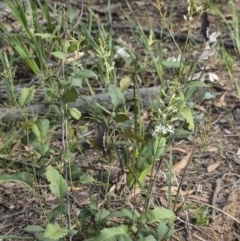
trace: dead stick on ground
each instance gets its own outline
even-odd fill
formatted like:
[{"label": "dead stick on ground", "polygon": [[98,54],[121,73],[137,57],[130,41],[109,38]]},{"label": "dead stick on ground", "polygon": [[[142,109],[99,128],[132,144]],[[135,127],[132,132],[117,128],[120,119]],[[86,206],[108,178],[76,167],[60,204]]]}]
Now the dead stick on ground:
[{"label": "dead stick on ground", "polygon": [[[89,96],[81,97],[77,99],[76,103],[71,103],[70,105],[71,107],[75,107],[80,110],[83,114],[88,114],[89,112],[89,107],[94,106],[98,104],[102,104],[106,108],[111,110],[111,101],[109,95],[106,93],[101,93],[93,96]],[[145,88],[139,89],[139,100],[144,107],[148,107],[150,106],[152,101],[158,98],[160,88],[158,87],[151,87],[149,88]],[[7,122],[11,120],[16,120],[21,119],[21,110],[17,108],[13,107],[14,108],[0,108],[0,120],[2,119],[4,123]],[[42,116],[46,115],[49,112],[50,108],[49,104],[33,104],[27,107],[27,111],[30,115],[37,116],[41,115]],[[124,97],[126,101],[131,101],[134,97],[134,92],[132,88],[124,92]]]},{"label": "dead stick on ground", "polygon": [[[215,190],[213,195],[212,202],[212,206],[216,207],[214,206],[216,206],[216,202],[217,196],[221,188],[221,179],[219,178],[218,180],[217,178]],[[212,210],[211,218],[214,223],[216,213],[216,209],[214,207]]]}]

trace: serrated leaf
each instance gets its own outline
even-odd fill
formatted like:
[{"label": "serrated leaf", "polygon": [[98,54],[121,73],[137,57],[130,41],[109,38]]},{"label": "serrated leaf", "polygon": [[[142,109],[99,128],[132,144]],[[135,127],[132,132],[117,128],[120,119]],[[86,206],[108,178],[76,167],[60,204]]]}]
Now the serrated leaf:
[{"label": "serrated leaf", "polygon": [[33,100],[35,92],[35,90],[32,86],[31,88],[24,88],[22,89],[18,100],[20,107],[26,106]]},{"label": "serrated leaf", "polygon": [[120,87],[119,89],[116,85],[112,84],[109,84],[107,87],[107,92],[111,99],[111,101],[114,107],[116,107],[120,105],[124,104],[124,101],[125,103],[123,92],[122,94]]},{"label": "serrated leaf", "polygon": [[15,182],[22,183],[30,187],[32,187],[33,183],[33,180],[28,176],[29,175],[23,172],[18,172],[20,173],[16,173],[9,175],[5,174],[1,174],[0,177],[0,184],[2,184],[8,182]]},{"label": "serrated leaf", "polygon": [[44,237],[49,238],[56,240],[57,240],[66,236],[68,231],[66,228],[61,228],[57,223],[55,224],[48,224],[44,233]]},{"label": "serrated leaf", "polygon": [[120,81],[120,88],[123,93],[126,89],[127,90],[131,83],[131,78],[128,76],[123,77]]},{"label": "serrated leaf", "polygon": [[176,217],[174,213],[169,209],[164,208],[160,207],[157,207],[152,210],[148,211],[146,214],[146,222],[149,224],[157,222],[159,223],[162,222],[168,222],[173,223]]},{"label": "serrated leaf", "polygon": [[46,168],[46,175],[47,179],[50,183],[49,187],[51,191],[54,196],[60,199],[64,198],[67,193],[67,182],[63,179],[62,175],[60,175],[58,171],[50,165]]}]

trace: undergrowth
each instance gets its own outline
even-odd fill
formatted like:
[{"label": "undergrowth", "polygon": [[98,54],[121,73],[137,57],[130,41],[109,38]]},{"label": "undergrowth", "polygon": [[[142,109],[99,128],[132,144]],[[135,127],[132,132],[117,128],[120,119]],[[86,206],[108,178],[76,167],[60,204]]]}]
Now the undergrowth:
[{"label": "undergrowth", "polygon": [[[194,141],[196,118],[193,111],[195,92],[209,85],[201,81],[202,75],[193,75],[197,70],[196,61],[202,53],[202,49],[194,61],[184,61],[184,54],[191,43],[187,41],[183,48],[173,39],[176,50],[175,56],[167,56],[161,39],[156,39],[152,28],[148,36],[132,16],[127,18],[132,27],[132,34],[142,49],[141,54],[125,41],[117,40],[114,35],[109,0],[107,24],[103,24],[89,7],[87,22],[81,21],[81,13],[66,5],[48,6],[48,1],[5,1],[17,23],[10,32],[1,25],[1,31],[5,48],[0,51],[2,75],[1,84],[7,91],[5,106],[5,111],[1,111],[0,116],[2,123],[1,130],[2,135],[0,145],[2,165],[1,184],[12,181],[24,183],[38,200],[42,209],[44,225],[35,224],[25,227],[26,238],[31,234],[38,240],[71,240],[76,237],[80,240],[167,240],[174,234],[174,223],[176,219],[176,204],[184,175],[182,175],[175,200],[171,195],[171,189],[176,173],[172,172],[172,159],[171,152],[168,158],[167,191],[168,201],[165,207],[155,200],[152,193],[165,163],[166,151],[174,141],[180,138],[187,138]],[[51,210],[45,210],[39,180],[48,185],[47,189],[56,200],[56,206]],[[188,36],[192,31],[192,15],[198,14],[200,18],[206,9],[190,0],[187,15],[185,19],[189,24]],[[148,73],[151,75],[159,89],[151,100],[146,100],[151,94],[143,93],[143,83]],[[89,204],[81,205],[76,200],[73,190],[78,186],[88,186]],[[19,68],[24,68],[31,80],[31,85],[16,89]],[[49,109],[41,115],[31,108],[40,89],[42,97],[40,103]],[[159,12],[159,19],[164,23],[169,35],[173,36],[172,30],[165,18],[162,8],[162,2],[158,1],[154,4]],[[95,150],[102,156],[94,163],[90,163],[85,153],[90,149]],[[61,131],[61,142],[57,156],[53,145],[56,129]],[[21,158],[16,162],[11,158],[10,151],[17,143],[20,147],[19,154]],[[197,221],[202,225],[207,224],[209,218],[196,213]],[[98,101],[99,91],[105,95],[108,102]],[[7,174],[8,161],[14,170],[14,174]],[[111,180],[116,167],[118,171],[116,181]],[[100,163],[99,175],[94,170],[96,163]],[[83,152],[84,162],[75,162]],[[226,61],[230,74],[232,69],[230,61]],[[90,171],[84,169],[83,163],[88,163]],[[89,128],[93,128],[97,133],[93,137]],[[7,234],[0,237],[6,240],[12,237]],[[117,198],[121,204],[110,204]],[[140,192],[142,201],[137,201],[137,197]],[[182,167],[185,174],[188,165]],[[130,13],[132,7],[128,4]],[[19,163],[25,167],[20,168]],[[129,92],[131,97],[126,97]]]}]

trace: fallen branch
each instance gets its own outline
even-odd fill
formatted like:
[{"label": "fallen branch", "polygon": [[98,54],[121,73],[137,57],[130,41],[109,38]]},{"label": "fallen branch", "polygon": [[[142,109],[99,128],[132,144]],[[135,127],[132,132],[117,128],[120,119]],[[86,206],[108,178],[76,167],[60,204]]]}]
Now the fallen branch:
[{"label": "fallen branch", "polygon": [[[89,109],[100,104],[104,106],[107,110],[111,111],[112,107],[110,98],[107,93],[100,93],[102,94],[97,94],[93,96],[89,96],[81,97],[77,99],[76,103],[71,103],[70,106],[75,107],[80,110],[82,114],[89,114]],[[158,97],[159,93],[159,87],[151,87],[149,88],[145,88],[139,89],[138,93],[139,97],[138,97],[141,104],[145,107],[149,107],[152,101]],[[21,119],[21,114],[22,110],[18,108],[15,107],[11,108],[0,108],[0,119],[2,119],[3,123],[9,122],[11,120],[17,120]],[[33,104],[28,106],[26,110],[29,115],[34,116],[44,116],[49,112],[50,108],[50,104]],[[124,96],[126,101],[131,101],[134,97],[134,90],[130,89],[124,92]]]}]

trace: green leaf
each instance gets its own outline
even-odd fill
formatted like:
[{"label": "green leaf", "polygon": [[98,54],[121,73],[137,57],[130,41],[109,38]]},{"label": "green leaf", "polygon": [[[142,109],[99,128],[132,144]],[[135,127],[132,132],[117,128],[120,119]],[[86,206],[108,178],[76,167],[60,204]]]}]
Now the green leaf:
[{"label": "green leaf", "polygon": [[113,105],[115,108],[119,106],[119,105],[123,105],[124,103],[125,102],[123,92],[122,94],[120,87],[119,89],[116,85],[112,84],[109,84],[107,87],[107,92],[111,99],[111,101]]},{"label": "green leaf", "polygon": [[49,238],[56,240],[57,240],[66,236],[68,232],[69,231],[65,228],[61,228],[58,223],[54,224],[48,224],[44,233],[44,237]]},{"label": "green leaf", "polygon": [[32,86],[31,88],[23,88],[21,91],[21,93],[18,100],[20,107],[26,106],[33,100],[35,92],[35,90]]},{"label": "green leaf", "polygon": [[131,210],[124,208],[118,211],[113,212],[111,216],[114,217],[118,217],[123,218],[121,217],[128,218],[129,220],[136,221],[139,216],[139,215],[135,210]]},{"label": "green leaf", "polygon": [[165,224],[167,223],[162,222],[158,225],[157,230],[157,232],[160,239],[162,239],[160,240],[165,239],[163,240],[168,239],[173,235],[174,231],[173,225],[169,227],[169,225]]},{"label": "green leaf", "polygon": [[180,139],[188,138],[192,133],[192,132],[187,130],[176,128],[174,131],[173,138]]},{"label": "green leaf", "polygon": [[192,131],[194,130],[194,122],[192,112],[190,108],[184,107],[186,108],[181,108],[179,111],[179,112],[183,118],[187,121],[188,125],[188,129]]},{"label": "green leaf", "polygon": [[15,182],[22,183],[30,187],[32,187],[33,183],[33,180],[28,176],[29,175],[23,172],[18,172],[20,173],[16,173],[9,175],[5,174],[1,174],[0,177],[0,184],[2,184],[8,182]]},{"label": "green leaf", "polygon": [[51,55],[58,59],[63,60],[61,61],[65,61],[67,56],[65,53],[58,51],[54,51],[56,52],[52,52]]},{"label": "green leaf", "polygon": [[95,222],[102,223],[100,222],[106,221],[106,220],[110,215],[110,211],[109,211],[104,208],[100,209],[96,214],[95,218]]},{"label": "green leaf", "polygon": [[145,143],[145,140],[139,135],[138,135],[131,131],[125,131],[123,134],[123,135],[125,138],[129,138],[134,140],[143,144]]},{"label": "green leaf", "polygon": [[[150,165],[152,164],[150,163],[148,163],[147,160],[148,159],[152,156],[152,144],[154,143],[150,142],[145,145],[144,146],[139,153],[138,158],[137,156],[137,161],[136,166],[138,170],[139,171],[141,172],[142,171]],[[153,159],[152,162],[154,161]]]},{"label": "green leaf", "polygon": [[128,231],[128,227],[124,225],[121,225],[116,227],[110,228],[106,228],[100,231],[100,234],[96,236],[86,240],[87,241],[118,241],[120,237],[126,239],[121,239],[124,240],[131,240],[127,232]]},{"label": "green leaf", "polygon": [[27,145],[32,144],[36,141],[36,137],[34,133],[31,131],[29,131],[31,132],[25,135],[21,138],[21,142],[23,145]]},{"label": "green leaf", "polygon": [[48,33],[34,33],[34,36],[41,37],[43,39],[51,39],[56,37],[52,34]]},{"label": "green leaf", "polygon": [[93,204],[90,204],[89,206],[84,209],[83,208],[78,216],[79,221],[82,223],[86,222],[86,220],[93,216],[95,212],[96,213],[98,211],[97,207]]},{"label": "green leaf", "polygon": [[83,79],[93,78],[97,79],[97,75],[91,70],[85,69],[84,69],[77,71],[75,74],[75,76]]},{"label": "green leaf", "polygon": [[40,119],[38,120],[37,120],[35,124],[37,125],[40,132],[40,136],[42,140],[46,138],[49,133],[49,120],[47,119]]},{"label": "green leaf", "polygon": [[36,232],[38,233],[34,233],[35,237],[35,240],[38,241],[55,241],[55,239],[48,238],[44,237],[44,233],[42,232]]},{"label": "green leaf", "polygon": [[90,184],[94,182],[95,181],[92,175],[91,175],[87,173],[82,173],[80,177],[79,178],[79,182],[83,184]]},{"label": "green leaf", "polygon": [[77,89],[73,87],[69,89],[64,91],[62,98],[64,104],[71,102],[75,102],[77,100],[78,96],[78,91],[76,90]]},{"label": "green leaf", "polygon": [[44,142],[39,143],[41,142],[34,142],[33,145],[36,150],[41,156],[46,156],[44,155],[48,152],[49,148],[49,144],[48,142],[42,143]]},{"label": "green leaf", "polygon": [[44,141],[47,136],[49,129],[49,120],[47,119],[41,119],[43,120],[39,119],[41,120],[37,120],[31,127],[32,132],[34,133],[38,140],[39,141]]},{"label": "green leaf", "polygon": [[66,204],[60,204],[48,213],[47,216],[49,222],[53,222],[56,218],[60,216],[60,215],[67,214],[67,208]]},{"label": "green leaf", "polygon": [[114,116],[114,119],[117,123],[121,123],[129,120],[129,116],[125,113],[118,113]]},{"label": "green leaf", "polygon": [[165,60],[161,62],[161,65],[166,68],[179,68],[181,64],[181,61],[175,61]]},{"label": "green leaf", "polygon": [[120,88],[123,93],[126,89],[127,90],[131,83],[131,78],[128,76],[123,77],[120,81]]},{"label": "green leaf", "polygon": [[154,139],[152,147],[152,153],[155,158],[155,159],[159,159],[163,154],[164,151],[166,147],[166,138],[161,138],[160,141],[157,137],[156,139]]},{"label": "green leaf", "polygon": [[157,207],[152,210],[148,211],[146,214],[146,221],[149,225],[150,224],[157,222],[159,223],[162,222],[167,223],[165,222],[173,223],[176,217],[174,213],[170,210],[162,207]]},{"label": "green leaf", "polygon": [[41,138],[40,130],[39,130],[38,126],[34,123],[31,127],[31,129],[35,136],[39,139]]},{"label": "green leaf", "polygon": [[141,241],[157,241],[155,237],[153,235],[149,235],[145,237],[142,237],[138,240]]},{"label": "green leaf", "polygon": [[69,112],[72,117],[76,120],[80,120],[81,116],[81,112],[76,108],[75,107],[71,107],[70,109],[69,107]]},{"label": "green leaf", "polygon": [[39,225],[30,225],[26,227],[25,226],[24,231],[29,232],[35,233],[36,232],[42,232],[45,230]]},{"label": "green leaf", "polygon": [[54,196],[60,199],[64,198],[67,193],[67,182],[63,179],[62,175],[60,175],[58,171],[50,165],[46,168],[46,175],[47,179],[50,183],[49,187],[51,191]]}]

